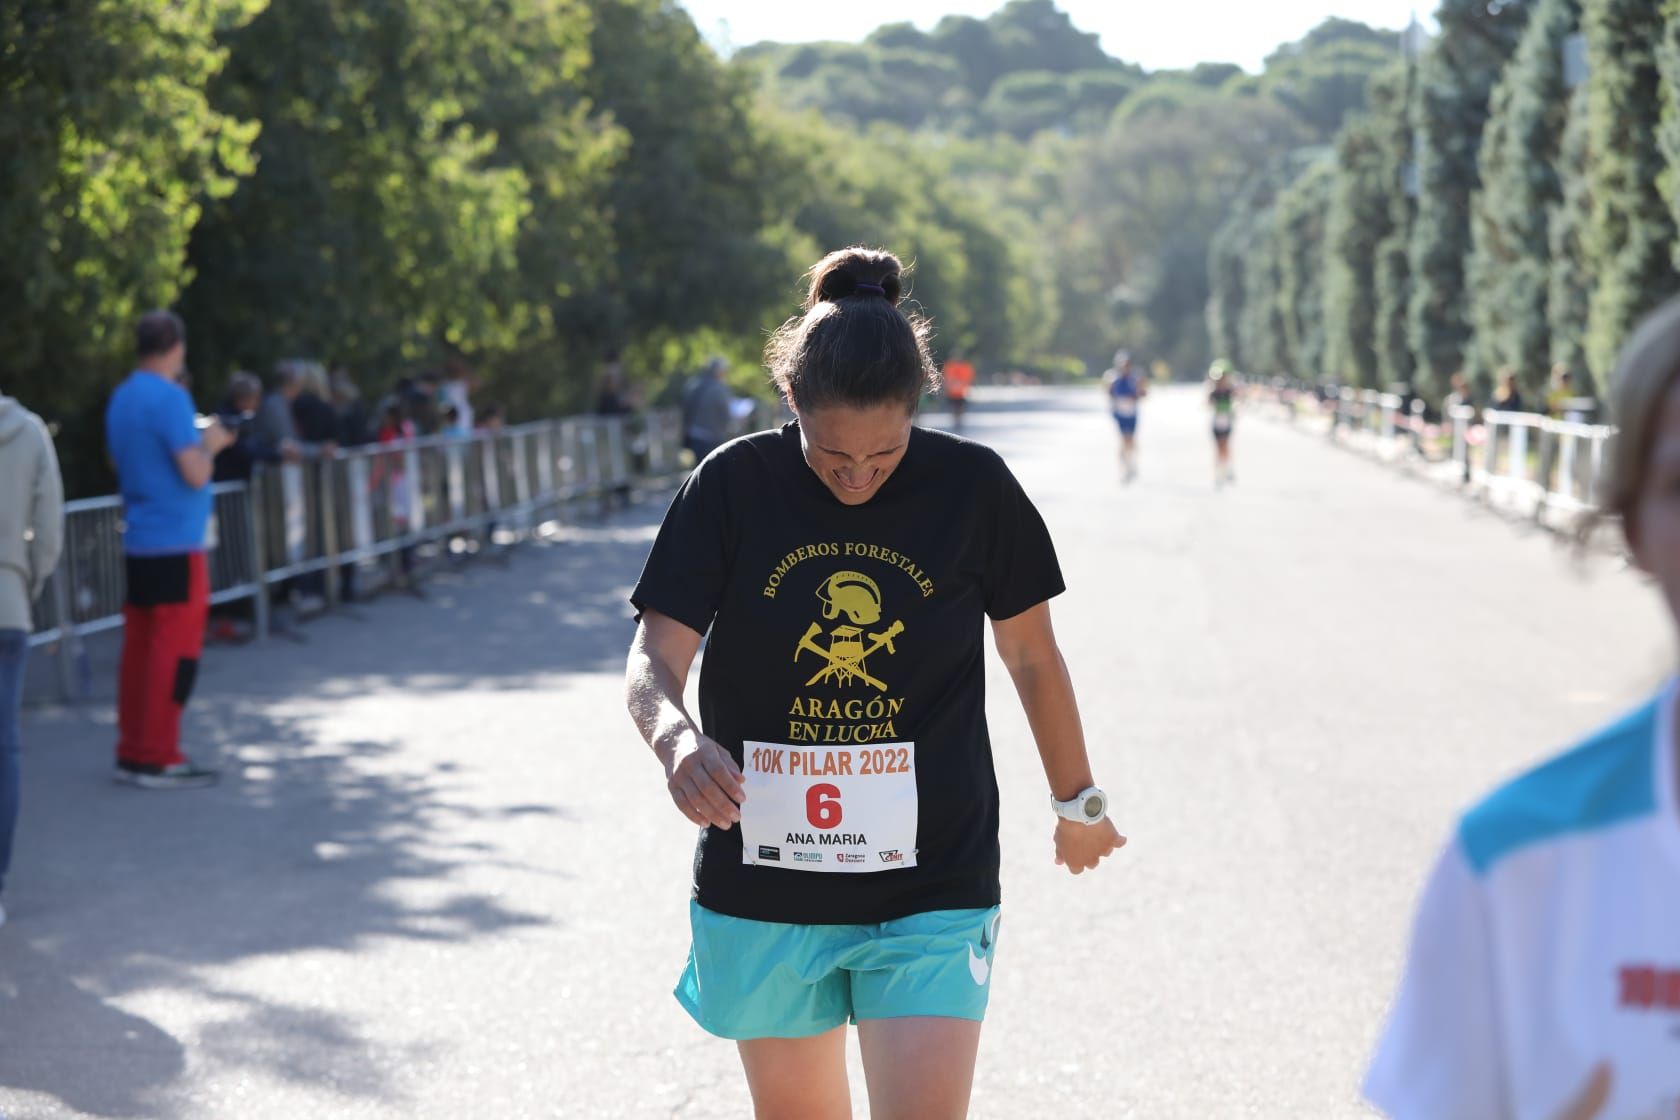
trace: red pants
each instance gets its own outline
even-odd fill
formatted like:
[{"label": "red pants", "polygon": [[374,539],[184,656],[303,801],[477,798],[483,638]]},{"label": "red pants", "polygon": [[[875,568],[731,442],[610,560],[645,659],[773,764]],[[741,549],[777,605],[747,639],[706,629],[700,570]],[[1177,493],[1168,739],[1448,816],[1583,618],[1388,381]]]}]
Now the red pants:
[{"label": "red pants", "polygon": [[206,556],[201,552],[163,556],[130,556],[126,558],[127,596],[124,611],[125,627],[118,696],[118,760],[149,766],[165,767],[184,761],[179,743],[181,715],[194,686],[205,633],[210,588]]}]

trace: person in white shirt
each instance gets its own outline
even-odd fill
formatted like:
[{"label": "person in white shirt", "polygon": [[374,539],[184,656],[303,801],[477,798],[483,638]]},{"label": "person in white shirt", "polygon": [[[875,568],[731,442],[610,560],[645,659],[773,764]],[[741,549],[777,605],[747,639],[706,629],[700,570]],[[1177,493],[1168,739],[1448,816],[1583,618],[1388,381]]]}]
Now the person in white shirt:
[{"label": "person in white shirt", "polygon": [[[1650,700],[1578,745],[1499,789],[1465,814],[1433,872],[1420,903],[1404,979],[1363,1088],[1367,1099],[1394,1120],[1639,1120],[1680,1115],[1680,804],[1675,725],[1679,689],[1672,679]],[[1612,379],[1612,410],[1621,432],[1611,448],[1602,512],[1618,518],[1635,562],[1660,588],[1680,635],[1680,299],[1660,307],[1630,336]]]}]

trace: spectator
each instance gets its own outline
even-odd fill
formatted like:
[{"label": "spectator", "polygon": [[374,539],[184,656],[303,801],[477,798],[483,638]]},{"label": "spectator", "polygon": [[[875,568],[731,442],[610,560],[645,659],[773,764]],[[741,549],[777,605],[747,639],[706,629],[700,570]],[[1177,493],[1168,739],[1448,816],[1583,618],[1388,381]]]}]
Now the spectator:
[{"label": "spectator", "polygon": [[346,370],[340,367],[334,371],[330,379],[331,398],[336,418],[335,439],[340,446],[349,447],[363,446],[373,441],[374,435],[371,430],[367,407],[362,398],[359,388]]},{"label": "spectator", "polygon": [[262,386],[255,374],[239,370],[230,380],[226,396],[215,414],[234,436],[234,440],[215,457],[213,476],[214,481],[242,481],[251,479],[256,462],[267,460],[269,448],[258,448],[250,430],[250,424],[262,402]]},{"label": "spectator", "polygon": [[[437,381],[432,374],[422,374],[416,377],[405,377],[398,381],[393,395],[399,407],[405,423],[411,426],[411,438],[433,434],[438,430]],[[384,427],[385,418],[382,410],[381,427]]]},{"label": "spectator", "polygon": [[[214,482],[247,482],[252,478],[257,462],[266,461],[267,449],[258,448],[251,436],[250,423],[262,401],[262,384],[255,374],[239,370],[230,380],[226,395],[214,414],[233,436],[232,442],[215,456],[212,478]],[[246,598],[211,607],[207,633],[212,641],[227,643],[248,641],[254,616],[252,603]],[[250,504],[239,503],[219,511],[218,527],[223,539],[244,540],[249,534]],[[212,586],[224,586],[242,582],[252,574],[235,568],[239,553],[218,549],[211,554]]]},{"label": "spectator", "polygon": [[1571,422],[1583,422],[1587,419],[1583,408],[1591,402],[1583,401],[1575,386],[1572,373],[1566,364],[1559,362],[1553,366],[1551,373],[1551,385],[1546,397],[1547,416]]},{"label": "spectator", "polygon": [[440,406],[452,406],[457,417],[452,431],[457,434],[469,434],[475,429],[474,412],[470,399],[475,383],[472,369],[468,362],[458,354],[446,361],[444,380],[439,390]]},{"label": "spectator", "polygon": [[501,406],[491,403],[478,412],[479,431],[492,436],[501,434],[505,429],[505,419]]},{"label": "spectator", "polygon": [[[594,411],[596,416],[622,421],[623,448],[630,459],[630,468],[634,470],[639,430],[634,418],[637,407],[635,397],[626,387],[619,353],[613,349],[605,354],[600,377]],[[615,502],[627,509],[630,503],[632,488],[627,480],[601,493],[601,514],[607,516]]]},{"label": "spectator", "polygon": [[324,368],[317,363],[300,361],[297,365],[301,387],[290,405],[297,437],[305,447],[317,447],[323,455],[330,454],[336,447],[338,431],[338,418],[333,407],[328,401],[330,393]]},{"label": "spectator", "polygon": [[[63,539],[63,506],[61,478],[51,439],[43,422],[13,399],[0,394],[0,902],[10,861],[20,797],[21,698],[31,619],[31,603],[38,598],[57,563]],[[0,926],[7,918],[0,904]]]},{"label": "spectator", "polygon": [[1524,412],[1524,400],[1518,387],[1516,372],[1507,366],[1500,371],[1498,385],[1492,400],[1492,407],[1497,410],[1508,412]]},{"label": "spectator", "polygon": [[619,352],[609,350],[604,358],[594,411],[597,416],[627,416],[637,410],[632,394],[626,388]]},{"label": "spectator", "polygon": [[269,394],[264,398],[251,424],[251,438],[260,458],[268,458],[296,463],[304,457],[304,449],[298,435],[291,404],[303,390],[302,371],[295,362],[286,361],[276,365]]},{"label": "spectator", "polygon": [[1455,407],[1468,407],[1473,409],[1475,405],[1473,389],[1467,375],[1461,371],[1453,374],[1450,381],[1451,390],[1445,403],[1449,413]]},{"label": "spectator", "polygon": [[703,459],[728,439],[733,419],[733,397],[721,376],[728,368],[727,360],[714,355],[705,365],[686,390],[683,403],[683,416],[685,444],[698,460]]},{"label": "spectator", "polygon": [[[369,485],[377,509],[381,503],[388,512],[391,534],[399,537],[407,535],[411,527],[413,497],[403,452],[394,450],[376,458]],[[403,389],[400,384],[398,393],[383,407],[377,437],[379,445],[390,445],[416,438],[415,426],[402,404]],[[405,543],[397,551],[400,585],[418,597],[424,597],[414,576],[414,545]]]},{"label": "spectator", "polygon": [[203,643],[210,581],[204,548],[212,502],[208,488],[215,456],[233,440],[230,431],[215,419],[199,430],[190,396],[173,381],[185,363],[185,327],[170,311],[151,311],[142,317],[136,329],[137,366],[113,393],[106,410],[107,442],[124,503],[126,596],[123,647],[118,696],[117,780],[148,789],[192,788],[214,784],[218,774],[187,759],[180,750],[180,715],[191,696]]}]

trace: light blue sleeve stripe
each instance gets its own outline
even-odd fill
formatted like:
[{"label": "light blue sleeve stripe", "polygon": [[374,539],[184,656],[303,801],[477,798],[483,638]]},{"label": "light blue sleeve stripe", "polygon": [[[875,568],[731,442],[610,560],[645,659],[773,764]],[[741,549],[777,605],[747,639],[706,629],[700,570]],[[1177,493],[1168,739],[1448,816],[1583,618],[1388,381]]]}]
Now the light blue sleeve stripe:
[{"label": "light blue sleeve stripe", "polygon": [[1656,811],[1653,747],[1656,734],[1658,701],[1653,700],[1574,748],[1501,787],[1465,815],[1460,826],[1461,840],[1472,870],[1480,877],[1502,858],[1529,845],[1606,827]]}]

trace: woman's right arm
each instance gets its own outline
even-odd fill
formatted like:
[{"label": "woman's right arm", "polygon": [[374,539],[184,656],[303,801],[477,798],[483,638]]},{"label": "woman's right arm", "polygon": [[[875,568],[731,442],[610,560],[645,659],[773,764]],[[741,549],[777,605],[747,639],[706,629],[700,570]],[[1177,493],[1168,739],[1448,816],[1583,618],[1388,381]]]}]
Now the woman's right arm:
[{"label": "woman's right arm", "polygon": [[723,747],[704,736],[684,706],[684,697],[688,673],[703,637],[689,627],[651,609],[644,612],[629,653],[626,676],[626,706],[644,741],[651,747],[666,771],[668,791],[677,807],[692,823],[728,829],[740,818],[739,805],[744,799],[744,780],[737,764]]}]

